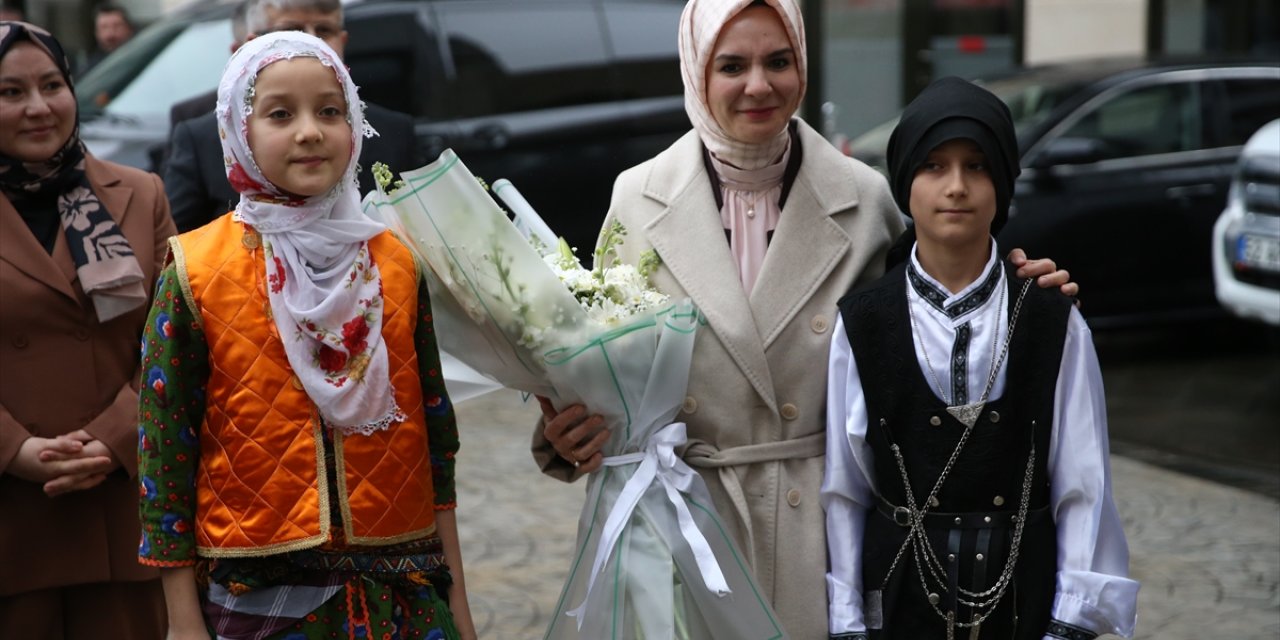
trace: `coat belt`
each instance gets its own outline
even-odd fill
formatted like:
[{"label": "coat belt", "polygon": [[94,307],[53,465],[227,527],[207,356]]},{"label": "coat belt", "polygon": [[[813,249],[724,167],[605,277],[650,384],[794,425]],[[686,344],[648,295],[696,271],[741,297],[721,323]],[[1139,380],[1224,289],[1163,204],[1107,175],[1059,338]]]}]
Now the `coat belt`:
[{"label": "coat belt", "polygon": [[716,468],[785,460],[815,457],[825,454],[825,432],[820,431],[808,435],[786,440],[745,445],[723,449],[716,449],[713,445],[696,440],[686,448],[683,457],[688,465],[699,468]]},{"label": "coat belt", "polygon": [[739,476],[731,467],[751,464],[817,457],[825,454],[825,432],[820,431],[808,435],[786,440],[745,445],[720,450],[707,442],[695,441],[686,448],[683,457],[689,466],[701,469],[716,469],[721,483],[730,498],[745,533],[744,550],[752,567],[756,567],[754,536],[749,509]]}]

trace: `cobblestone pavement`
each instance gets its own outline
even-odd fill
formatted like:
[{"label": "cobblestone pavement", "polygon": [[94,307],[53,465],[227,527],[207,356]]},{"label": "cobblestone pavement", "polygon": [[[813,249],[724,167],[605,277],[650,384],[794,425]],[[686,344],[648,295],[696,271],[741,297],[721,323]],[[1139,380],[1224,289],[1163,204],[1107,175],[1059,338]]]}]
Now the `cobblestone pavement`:
[{"label": "cobblestone pavement", "polygon": [[[1131,575],[1142,582],[1137,638],[1153,640],[1275,640],[1280,636],[1280,502],[1124,458],[1113,458],[1114,491],[1131,547]],[[576,520],[586,484],[567,485],[539,474],[528,452],[529,437],[538,413],[536,402],[523,403],[516,392],[502,390],[459,404],[458,410],[463,446],[458,460],[459,518],[470,601],[481,639],[520,640],[541,638],[558,596],[574,540]]]}]

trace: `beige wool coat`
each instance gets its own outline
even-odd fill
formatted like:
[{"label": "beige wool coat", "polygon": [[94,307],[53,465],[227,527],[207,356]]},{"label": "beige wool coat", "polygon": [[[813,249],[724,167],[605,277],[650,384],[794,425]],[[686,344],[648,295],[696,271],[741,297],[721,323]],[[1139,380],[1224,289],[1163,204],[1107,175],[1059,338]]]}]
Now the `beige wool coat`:
[{"label": "beige wool coat", "polygon": [[[696,339],[687,397],[677,420],[686,422],[689,442],[683,458],[704,476],[721,517],[747,555],[760,585],[773,604],[791,639],[814,640],[827,637],[826,554],[824,513],[819,503],[825,448],[826,362],[839,299],[855,284],[868,282],[881,275],[886,251],[904,227],[883,175],[841,154],[802,121],[798,125],[803,159],[765,258],[757,284],[749,296],[744,290],[728,245],[696,132],[688,133],[656,157],[619,175],[606,225],[617,219],[628,229],[618,257],[634,265],[643,251],[655,248],[663,263],[651,279],[657,288],[677,299],[689,296],[708,320]],[[555,455],[538,428],[533,445],[535,458],[547,474],[573,480],[573,468]]]},{"label": "beige wool coat", "polygon": [[[129,582],[158,579],[158,572],[137,562],[139,535],[137,469],[140,338],[150,305],[143,305],[105,323],[98,321],[92,301],[82,290],[64,234],[59,230],[53,254],[46,253],[6,196],[0,193],[0,598],[14,594],[86,583]],[[85,171],[96,193],[128,240],[142,270],[146,289],[150,294],[166,254],[166,239],[176,232],[161,183],[156,175],[87,157]],[[97,486],[50,499],[40,486],[5,472],[28,436],[53,437],[85,429],[110,449],[122,465]]]}]

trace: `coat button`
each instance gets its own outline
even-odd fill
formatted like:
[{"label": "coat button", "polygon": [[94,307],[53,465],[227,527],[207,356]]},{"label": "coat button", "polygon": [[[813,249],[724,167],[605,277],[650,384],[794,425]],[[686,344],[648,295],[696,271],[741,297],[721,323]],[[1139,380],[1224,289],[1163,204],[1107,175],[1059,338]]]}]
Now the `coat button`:
[{"label": "coat button", "polygon": [[799,409],[794,404],[786,403],[780,407],[780,415],[787,420],[795,420],[799,414]]},{"label": "coat button", "polygon": [[87,341],[89,338],[89,332],[85,329],[81,328],[75,330],[73,334],[76,339],[80,341]]},{"label": "coat button", "polygon": [[942,422],[941,418],[936,415],[930,417],[929,422],[934,427],[941,426]]},{"label": "coat button", "polygon": [[801,494],[797,489],[793,489],[788,491],[786,497],[788,504],[792,507],[798,507],[801,502]]},{"label": "coat button", "polygon": [[24,335],[18,335],[13,338],[11,342],[14,347],[19,349],[23,349],[29,346],[29,342],[28,338]]},{"label": "coat button", "polygon": [[261,246],[260,236],[253,228],[246,228],[242,236],[242,244],[246,249],[255,250]]},{"label": "coat button", "polygon": [[811,329],[816,333],[821,334],[825,332],[829,325],[827,319],[822,315],[815,315],[811,322]]},{"label": "coat button", "polygon": [[996,495],[993,500],[993,504],[996,506],[1001,506],[1005,503],[1005,499],[1002,496]]},{"label": "coat button", "polygon": [[304,387],[299,377],[295,374],[291,376],[290,381],[293,387],[298,390],[304,390]]},{"label": "coat button", "polygon": [[695,398],[691,396],[687,396],[683,402],[681,408],[684,413],[691,414],[695,413],[697,409],[697,402]]},{"label": "coat button", "polygon": [[993,423],[998,423],[1001,418],[1000,414],[996,411],[992,410],[989,415],[989,420]]}]

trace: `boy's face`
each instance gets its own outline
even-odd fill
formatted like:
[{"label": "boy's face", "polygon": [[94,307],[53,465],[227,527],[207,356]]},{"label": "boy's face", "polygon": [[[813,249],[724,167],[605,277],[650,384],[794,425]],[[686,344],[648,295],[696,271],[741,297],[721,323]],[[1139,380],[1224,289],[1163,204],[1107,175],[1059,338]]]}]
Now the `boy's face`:
[{"label": "boy's face", "polygon": [[996,194],[984,155],[976,143],[962,138],[948,141],[933,149],[916,173],[911,186],[910,207],[918,237],[923,240],[948,246],[969,246],[987,244],[996,210]]},{"label": "boy's face", "polygon": [[264,177],[279,188],[293,195],[309,197],[324,194],[341,180],[351,159],[352,147],[352,129],[347,120],[347,106],[342,89],[333,70],[312,57],[299,57],[270,64],[258,74],[254,90],[253,111],[247,122],[247,139],[253,157]]}]

